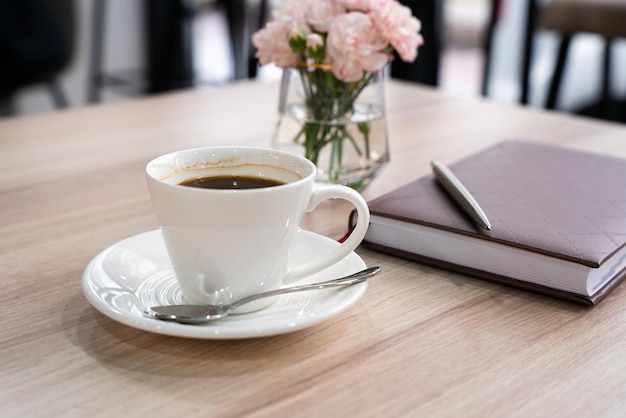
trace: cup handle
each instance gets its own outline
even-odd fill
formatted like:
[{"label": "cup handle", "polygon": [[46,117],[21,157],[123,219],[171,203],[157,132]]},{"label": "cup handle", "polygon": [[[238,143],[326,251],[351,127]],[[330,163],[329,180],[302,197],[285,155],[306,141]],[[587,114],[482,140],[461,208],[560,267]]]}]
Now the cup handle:
[{"label": "cup handle", "polygon": [[362,241],[367,231],[369,224],[370,214],[369,209],[365,200],[359,193],[348,187],[340,185],[336,185],[316,184],[307,208],[307,212],[312,212],[323,200],[339,198],[346,200],[353,204],[357,211],[357,222],[353,230],[347,239],[329,254],[300,266],[294,268],[289,271],[284,279],[284,283],[293,282],[313,274],[338,262],[351,253]]}]

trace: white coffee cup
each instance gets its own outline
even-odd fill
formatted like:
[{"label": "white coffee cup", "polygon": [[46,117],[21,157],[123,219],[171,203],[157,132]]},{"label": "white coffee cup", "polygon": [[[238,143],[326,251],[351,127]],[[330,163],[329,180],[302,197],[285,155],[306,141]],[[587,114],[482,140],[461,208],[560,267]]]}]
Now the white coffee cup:
[{"label": "white coffee cup", "polygon": [[[306,277],[338,262],[354,250],[361,243],[370,222],[368,206],[360,194],[345,186],[315,183],[317,167],[305,158],[286,152],[262,148],[226,146],[201,148],[179,151],[158,157],[147,164],[146,177],[155,212],[174,271],[183,294],[189,303],[202,304],[226,304],[251,294],[274,289]],[[354,205],[358,214],[358,222],[348,239],[329,253],[304,265],[289,268],[290,248],[306,212],[312,211],[322,201],[335,198],[346,199]],[[179,183],[196,178],[233,175],[266,178],[284,183],[276,186],[247,189],[209,189],[185,186]],[[258,309],[263,305],[252,304],[246,311]]]}]

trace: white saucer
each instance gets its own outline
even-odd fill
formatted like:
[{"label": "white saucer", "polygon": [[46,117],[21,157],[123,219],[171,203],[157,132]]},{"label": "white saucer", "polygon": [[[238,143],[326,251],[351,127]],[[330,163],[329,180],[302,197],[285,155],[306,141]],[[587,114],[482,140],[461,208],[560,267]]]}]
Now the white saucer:
[{"label": "white saucer", "polygon": [[[143,314],[144,308],[156,305],[186,303],[177,284],[159,229],[128,238],[115,244],[98,254],[88,265],[83,274],[82,285],[85,296],[94,307],[107,316],[123,324],[143,330],[166,335],[206,339],[233,339],[271,336],[300,330],[323,322],[345,311],[359,300],[367,289],[367,281],[343,288],[301,292],[279,296],[270,306],[256,312],[234,315],[205,325],[186,325],[149,318]],[[297,265],[316,258],[330,251],[339,244],[329,238],[307,231],[299,230],[294,241],[292,262]],[[354,273],[366,267],[362,259],[354,251],[340,262],[297,283],[322,281]]]}]

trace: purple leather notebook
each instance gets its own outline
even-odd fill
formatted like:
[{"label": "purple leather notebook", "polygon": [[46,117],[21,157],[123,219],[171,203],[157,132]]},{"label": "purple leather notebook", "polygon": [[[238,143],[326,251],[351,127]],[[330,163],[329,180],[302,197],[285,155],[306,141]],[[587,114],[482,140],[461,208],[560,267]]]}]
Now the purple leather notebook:
[{"label": "purple leather notebook", "polygon": [[595,304],[626,276],[626,160],[590,153],[524,141],[505,141],[448,166],[479,203],[493,225],[490,232],[480,228],[449,198],[431,174],[369,202],[372,219],[364,244],[375,249],[469,275],[586,304]]}]

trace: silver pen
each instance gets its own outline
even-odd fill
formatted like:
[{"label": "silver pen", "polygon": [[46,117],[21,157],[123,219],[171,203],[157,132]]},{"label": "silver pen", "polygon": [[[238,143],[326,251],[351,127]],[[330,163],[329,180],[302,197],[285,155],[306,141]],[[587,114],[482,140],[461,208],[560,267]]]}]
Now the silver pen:
[{"label": "silver pen", "polygon": [[463,210],[483,228],[487,230],[491,230],[491,225],[487,217],[477,202],[461,182],[448,167],[437,161],[431,161],[432,170],[436,179],[454,200],[460,205]]}]

